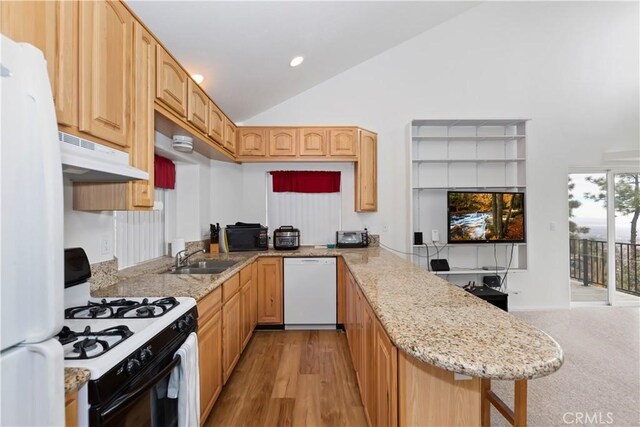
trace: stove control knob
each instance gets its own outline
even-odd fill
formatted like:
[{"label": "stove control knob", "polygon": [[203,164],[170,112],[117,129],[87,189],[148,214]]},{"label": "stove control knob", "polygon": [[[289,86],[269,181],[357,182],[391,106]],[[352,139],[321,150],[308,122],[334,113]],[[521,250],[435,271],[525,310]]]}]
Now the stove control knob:
[{"label": "stove control knob", "polygon": [[194,318],[192,314],[187,314],[187,316],[185,318],[186,324],[190,326],[191,325],[193,324],[194,320]]},{"label": "stove control knob", "polygon": [[146,349],[141,350],[139,358],[142,363],[143,364],[144,364],[150,361],[153,355],[152,351],[150,349],[146,348]]},{"label": "stove control knob", "polygon": [[181,331],[185,330],[187,327],[187,323],[186,321],[181,319],[177,323],[178,330]]},{"label": "stove control knob", "polygon": [[140,370],[141,364],[137,359],[130,359],[126,364],[125,370],[127,374],[131,376],[135,374]]}]

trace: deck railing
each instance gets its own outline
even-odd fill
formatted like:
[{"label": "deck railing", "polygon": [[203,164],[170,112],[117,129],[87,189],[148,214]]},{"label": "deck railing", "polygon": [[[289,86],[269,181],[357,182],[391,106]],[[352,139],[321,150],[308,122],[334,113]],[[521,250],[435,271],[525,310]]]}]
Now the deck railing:
[{"label": "deck railing", "polygon": [[[570,241],[570,277],[581,281],[586,286],[592,284],[607,286],[607,254],[608,250],[606,241],[586,239],[572,239]],[[640,244],[635,244],[615,242],[616,276],[616,290],[635,295],[640,297],[640,277],[638,271],[640,267]]]}]

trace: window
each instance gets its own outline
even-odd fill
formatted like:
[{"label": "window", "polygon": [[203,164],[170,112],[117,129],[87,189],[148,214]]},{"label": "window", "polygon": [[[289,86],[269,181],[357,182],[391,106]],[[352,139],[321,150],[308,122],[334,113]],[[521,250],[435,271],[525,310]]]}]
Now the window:
[{"label": "window", "polygon": [[320,193],[280,192],[274,191],[272,174],[268,172],[266,176],[267,188],[267,225],[269,226],[271,235],[275,229],[283,225],[291,225],[300,230],[300,245],[324,245],[335,242],[337,230],[341,229],[341,192]]}]

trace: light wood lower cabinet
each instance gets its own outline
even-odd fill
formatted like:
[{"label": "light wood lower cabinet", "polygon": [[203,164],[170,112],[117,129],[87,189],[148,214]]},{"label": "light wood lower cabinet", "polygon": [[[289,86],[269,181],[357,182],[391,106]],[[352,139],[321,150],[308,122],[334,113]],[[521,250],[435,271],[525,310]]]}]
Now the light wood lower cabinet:
[{"label": "light wood lower cabinet", "polygon": [[424,425],[445,426],[481,426],[481,379],[468,377],[464,379],[457,379],[454,373],[420,361],[400,351],[398,357],[399,424],[403,426]]},{"label": "light wood lower cabinet", "polygon": [[[232,372],[239,358],[241,351],[242,340],[241,336],[242,330],[241,321],[241,298],[239,290],[228,298],[225,298],[222,309],[223,339],[222,350],[223,360],[223,382],[226,383]],[[228,282],[223,285],[223,296],[225,290],[224,288]]]},{"label": "light wood lower cabinet", "polygon": [[241,303],[241,348],[244,349],[251,338],[252,329],[252,300],[251,296],[252,282],[252,265],[249,265],[240,272],[240,278],[241,288],[240,293]]},{"label": "light wood lower cabinet", "polygon": [[204,422],[212,409],[223,385],[222,374],[222,315],[221,311],[222,301],[222,288],[220,287],[210,293],[198,302],[198,338],[200,385],[200,404],[201,422]]},{"label": "light wood lower cabinet", "polygon": [[219,307],[208,320],[200,324],[198,334],[199,363],[200,383],[200,404],[201,420],[204,421],[213,407],[217,398],[221,392],[223,383],[222,374],[222,315]]},{"label": "light wood lower cabinet", "polygon": [[397,349],[393,345],[355,281],[351,273],[347,268],[345,284],[345,327],[347,335],[347,339],[365,412],[369,425],[392,426],[397,425],[397,382],[396,378],[397,362]]},{"label": "light wood lower cabinet", "polygon": [[346,325],[346,303],[345,305],[346,298],[347,276],[347,269],[343,258],[338,256],[337,261],[337,320],[339,324]]},{"label": "light wood lower cabinet", "polygon": [[257,261],[254,261],[251,266],[252,268],[251,294],[251,308],[250,312],[251,320],[251,330],[253,331],[257,324],[258,308],[257,304],[258,296],[258,265]]},{"label": "light wood lower cabinet", "polygon": [[132,42],[133,18],[130,12],[120,1],[91,1],[79,3],[79,130],[108,141],[121,147],[128,147],[130,140],[132,76]]},{"label": "light wood lower cabinet", "polygon": [[270,257],[268,258],[259,258],[257,262],[258,278],[257,301],[258,307],[257,324],[283,324],[283,269],[281,257]]},{"label": "light wood lower cabinet", "polygon": [[380,322],[376,318],[375,333],[375,345],[374,356],[375,371],[374,376],[376,382],[374,388],[374,397],[375,407],[371,409],[375,413],[374,418],[376,424],[381,426],[396,427],[398,420],[397,407],[397,392],[398,388],[397,377],[397,359],[398,351],[390,340]]},{"label": "light wood lower cabinet", "polygon": [[77,396],[78,392],[74,391],[65,395],[65,427],[76,427],[78,424],[78,405]]}]

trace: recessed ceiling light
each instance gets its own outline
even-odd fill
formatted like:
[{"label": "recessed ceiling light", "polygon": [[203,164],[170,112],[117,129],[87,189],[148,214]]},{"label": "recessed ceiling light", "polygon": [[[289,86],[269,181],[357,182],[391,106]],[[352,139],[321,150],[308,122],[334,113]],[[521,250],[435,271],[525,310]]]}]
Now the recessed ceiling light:
[{"label": "recessed ceiling light", "polygon": [[300,56],[296,56],[291,60],[290,65],[292,67],[296,67],[300,65],[304,60],[304,57]]},{"label": "recessed ceiling light", "polygon": [[204,76],[200,74],[194,74],[190,77],[198,84],[201,84],[204,80]]}]

